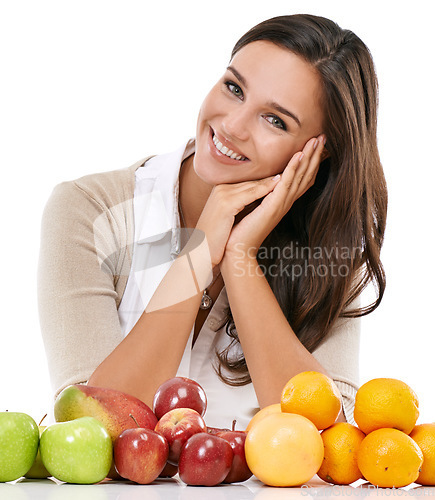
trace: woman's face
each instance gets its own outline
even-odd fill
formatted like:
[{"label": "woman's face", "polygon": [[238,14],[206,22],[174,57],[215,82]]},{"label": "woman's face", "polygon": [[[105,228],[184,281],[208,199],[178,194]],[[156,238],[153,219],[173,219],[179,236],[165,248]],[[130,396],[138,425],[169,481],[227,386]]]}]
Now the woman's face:
[{"label": "woman's face", "polygon": [[295,54],[268,41],[256,41],[245,46],[235,55],[223,76],[211,90],[203,102],[198,116],[194,164],[195,172],[207,184],[233,183],[258,179],[274,175],[283,171],[293,154],[301,150],[309,139],[322,134],[321,86],[319,77],[313,67]]}]

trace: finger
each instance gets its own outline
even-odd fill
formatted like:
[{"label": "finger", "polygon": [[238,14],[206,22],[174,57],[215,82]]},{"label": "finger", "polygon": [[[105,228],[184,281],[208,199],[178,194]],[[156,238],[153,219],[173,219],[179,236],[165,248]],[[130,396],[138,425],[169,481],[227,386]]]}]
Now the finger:
[{"label": "finger", "polygon": [[307,170],[307,173],[311,173],[311,171],[315,169],[321,163],[325,145],[326,141],[326,136],[322,134],[318,137],[317,137],[312,146],[308,148],[308,150],[305,155],[305,159],[309,162]]},{"label": "finger", "polygon": [[238,213],[250,204],[272,192],[282,176],[278,175],[275,176],[266,178],[256,181],[249,182],[244,185],[242,190],[234,191],[231,195],[234,201],[234,207],[237,212]]},{"label": "finger", "polygon": [[301,160],[296,172],[296,183],[298,187],[296,194],[297,198],[305,192],[313,185],[322,159],[322,154],[324,150],[325,141],[325,137],[322,133],[319,137],[309,141],[303,150],[304,156]]},{"label": "finger", "polygon": [[308,141],[302,151],[295,154],[288,164],[282,175],[282,180],[276,187],[274,191],[285,197],[286,203],[291,203],[303,194],[308,189],[315,178],[320,161],[321,153],[324,146],[324,136],[322,135],[317,138],[313,138]]},{"label": "finger", "polygon": [[281,180],[275,188],[273,192],[282,197],[284,201],[293,198],[302,183],[307,165],[305,161],[305,155],[303,151],[294,154],[281,176]]},{"label": "finger", "polygon": [[248,180],[234,183],[222,184],[219,185],[222,186],[227,186],[228,189],[230,189],[235,192],[240,192],[248,188],[248,189],[259,183],[268,183],[272,181],[276,176],[268,176],[270,177],[265,177],[252,180]]},{"label": "finger", "polygon": [[283,182],[289,189],[294,184],[298,185],[301,183],[306,171],[310,164],[310,161],[319,144],[318,138],[312,138],[307,142],[302,151],[295,154],[290,161],[283,173]]},{"label": "finger", "polygon": [[303,170],[299,170],[303,161],[305,155],[303,151],[301,152],[295,153],[285,169],[282,174],[282,179],[280,185],[284,187],[288,190],[296,181],[296,183],[300,182],[301,178],[301,173],[303,173]]}]

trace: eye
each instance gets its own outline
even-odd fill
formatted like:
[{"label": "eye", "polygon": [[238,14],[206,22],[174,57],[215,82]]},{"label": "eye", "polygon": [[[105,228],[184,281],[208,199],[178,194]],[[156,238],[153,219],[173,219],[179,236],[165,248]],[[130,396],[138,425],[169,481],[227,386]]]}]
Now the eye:
[{"label": "eye", "polygon": [[243,99],[243,94],[242,89],[238,85],[231,81],[227,81],[226,80],[225,85],[232,94],[241,99]]},{"label": "eye", "polygon": [[284,122],[278,117],[274,115],[269,115],[264,117],[273,127],[279,128],[283,130],[287,130],[287,128]]}]

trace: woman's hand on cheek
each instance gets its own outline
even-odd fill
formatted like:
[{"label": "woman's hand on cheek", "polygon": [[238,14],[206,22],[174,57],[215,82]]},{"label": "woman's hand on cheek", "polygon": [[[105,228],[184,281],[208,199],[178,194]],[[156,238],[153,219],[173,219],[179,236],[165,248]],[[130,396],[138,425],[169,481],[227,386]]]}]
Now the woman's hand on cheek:
[{"label": "woman's hand on cheek", "polygon": [[301,152],[295,153],[287,165],[273,190],[266,195],[258,207],[241,220],[238,224],[233,227],[225,249],[225,257],[231,258],[232,255],[237,255],[240,259],[241,251],[250,256],[255,255],[264,240],[289,210],[295,201],[301,196],[313,185],[321,162],[323,158],[322,154],[326,140],[324,134],[318,137],[310,139]]},{"label": "woman's hand on cheek", "polygon": [[196,226],[196,229],[202,231],[206,236],[210,254],[211,262],[213,267],[220,263],[224,255],[228,240],[234,225],[236,216],[245,209],[245,207],[269,194],[275,187],[279,180],[279,176],[252,181],[248,181],[235,184],[221,184],[214,187],[206,203]]},{"label": "woman's hand on cheek", "polygon": [[[318,137],[310,139],[306,144],[301,153],[296,153],[290,161],[282,175],[283,182],[280,188],[284,197],[284,202],[283,207],[285,210],[280,217],[286,214],[294,202],[306,192],[309,188],[313,186],[322,160],[326,158],[324,146],[326,142],[326,138],[323,134]],[[297,155],[299,155],[295,166],[291,165]]]}]

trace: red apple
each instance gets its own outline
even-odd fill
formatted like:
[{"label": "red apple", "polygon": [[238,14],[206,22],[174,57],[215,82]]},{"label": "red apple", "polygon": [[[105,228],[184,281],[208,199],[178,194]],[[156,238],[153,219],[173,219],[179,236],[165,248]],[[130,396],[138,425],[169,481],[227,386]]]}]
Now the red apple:
[{"label": "red apple", "polygon": [[233,454],[231,446],[226,440],[214,435],[207,433],[197,433],[190,438],[184,446],[181,451],[179,462],[179,476],[182,481],[189,485],[215,486],[223,481],[230,471],[233,458]]},{"label": "red apple", "polygon": [[158,422],[154,430],[160,434],[167,440],[169,447],[169,451],[168,462],[174,465],[178,464],[180,453],[183,446],[191,436],[197,433],[207,431],[206,425],[200,414],[196,411],[190,408],[176,408],[164,414]]},{"label": "red apple", "polygon": [[233,455],[234,455],[230,471],[223,481],[225,483],[232,483],[245,481],[251,477],[252,473],[247,464],[245,454],[245,442],[247,433],[244,431],[235,431],[235,421],[233,421],[232,430],[224,431],[217,433],[217,436],[224,439],[229,442],[233,451]]},{"label": "red apple", "polygon": [[207,427],[207,431],[209,434],[216,435],[220,433],[221,432],[226,431],[230,431],[230,429],[224,428]]},{"label": "red apple", "polygon": [[159,477],[164,478],[170,478],[176,475],[178,471],[178,466],[176,466],[167,462],[161,473],[160,472]]},{"label": "red apple", "polygon": [[190,408],[195,410],[202,416],[205,414],[207,403],[206,395],[202,387],[195,381],[185,377],[174,377],[164,382],[157,390],[154,396],[153,403],[153,410],[158,420],[167,412],[175,408]]},{"label": "red apple", "polygon": [[167,461],[169,450],[168,444],[163,436],[152,430],[143,428],[136,428],[123,431],[114,442],[114,459],[116,470],[123,478],[128,479],[141,484],[149,484],[157,478],[164,468]]}]

